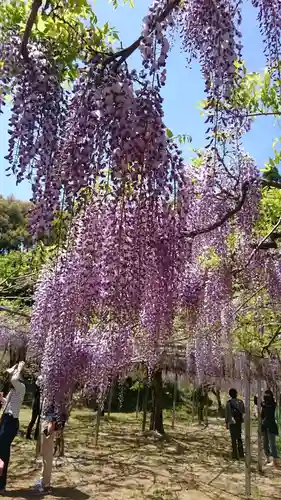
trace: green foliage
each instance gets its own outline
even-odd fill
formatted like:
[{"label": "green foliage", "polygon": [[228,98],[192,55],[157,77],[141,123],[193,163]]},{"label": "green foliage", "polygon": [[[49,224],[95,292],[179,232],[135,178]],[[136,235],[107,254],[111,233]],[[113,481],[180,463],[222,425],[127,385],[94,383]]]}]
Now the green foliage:
[{"label": "green foliage", "polygon": [[[0,195],[0,254],[5,254],[8,252],[16,250],[29,250],[32,246],[32,237],[29,228],[29,214],[33,207],[31,203],[15,199],[13,196],[6,198]],[[47,245],[57,245],[61,246],[65,240],[71,218],[69,213],[63,211],[58,214],[53,223],[51,233],[46,237],[44,237],[44,243]]]},{"label": "green foliage", "polygon": [[[276,77],[276,71],[274,77],[267,68],[261,73],[254,72],[248,73],[244,64],[236,65],[240,76],[237,86],[233,89],[228,108],[243,110],[252,121],[265,116],[274,116],[276,119],[276,126],[280,126],[279,119],[281,112],[281,99],[280,90],[281,78]],[[281,213],[281,194],[280,190],[273,187],[262,189],[262,196],[260,205],[261,213],[256,229],[257,237],[266,235],[277,221]],[[268,181],[281,182],[281,177],[278,170],[281,162],[281,136],[274,138],[272,145],[273,153],[261,170],[264,179]],[[207,101],[201,102],[201,115],[207,115],[210,109],[210,104],[207,109]],[[225,103],[213,102],[211,107],[215,106],[219,108],[226,107]],[[200,155],[195,160],[200,167]],[[228,138],[219,136],[218,139],[226,140]]]},{"label": "green foliage", "polygon": [[184,145],[192,142],[192,138],[190,135],[184,134],[174,135],[171,129],[167,128],[166,129],[166,134],[169,139],[173,139],[175,141],[179,141],[177,142],[181,145]]},{"label": "green foliage", "polygon": [[[38,13],[30,38],[32,40],[39,40],[52,48],[52,53],[61,67],[62,79],[68,81],[72,81],[77,74],[77,69],[79,61],[87,60],[98,51],[108,52],[112,44],[119,40],[118,35],[115,29],[110,27],[108,21],[102,26],[98,26],[98,20],[91,6],[91,3],[86,0],[51,0],[43,4]],[[22,37],[25,31],[26,25],[32,6],[32,1],[20,0],[2,0],[0,3],[0,36],[3,40],[8,32],[12,31]],[[114,7],[118,7],[115,0]]]},{"label": "green foliage", "polygon": [[206,270],[210,270],[219,267],[220,263],[220,258],[216,252],[214,247],[211,247],[206,250],[203,249],[201,254],[199,258],[199,262],[202,268]]},{"label": "green foliage", "polygon": [[[280,94],[281,76],[281,66],[279,70],[280,77],[276,77],[276,70],[273,76],[267,68],[261,73],[254,72],[248,73],[244,64],[237,64],[237,71],[240,77],[237,80],[237,84],[234,88],[228,104],[217,102],[208,103],[208,106],[206,100],[201,103],[201,115],[207,115],[210,109],[216,107],[219,109],[225,108],[232,109],[244,110],[247,115],[252,121],[265,116],[274,116],[276,119],[276,125],[280,127],[279,119],[281,114],[281,98]],[[263,172],[270,174],[271,171],[275,177],[277,168],[281,161],[281,150],[280,152],[281,137],[276,137],[272,144],[273,154],[265,165]],[[222,138],[218,136],[218,141]]]},{"label": "green foliage", "polygon": [[55,255],[56,247],[54,246],[45,247],[42,242],[29,251],[12,251],[6,254],[0,256],[0,297],[1,305],[5,305],[14,309],[19,309],[24,312],[29,312],[29,309],[33,302],[33,295],[34,287],[38,277],[41,267]]},{"label": "green foliage", "polygon": [[28,231],[28,213],[31,208],[31,204],[27,202],[17,200],[13,197],[9,197],[6,199],[0,195],[0,253],[5,253],[12,250],[27,249],[31,247],[32,241],[31,237]]},{"label": "green foliage", "polygon": [[274,188],[266,188],[262,190],[262,195],[260,203],[260,216],[256,228],[256,232],[258,236],[265,236],[271,230],[272,226],[276,224],[280,216],[281,212],[281,190]]},{"label": "green foliage", "polygon": [[[123,2],[121,3],[125,4],[129,3],[130,7],[133,8],[134,6],[134,1],[132,0],[123,0]],[[117,8],[118,6],[118,0],[109,0],[112,4],[114,8]]]},{"label": "green foliage", "polygon": [[[281,315],[273,312],[267,295],[265,291],[258,293],[258,296],[252,298],[241,311],[236,318],[237,327],[234,333],[234,348],[240,351],[250,352],[254,356],[260,357],[264,352],[264,348],[269,344],[275,333],[280,323]],[[280,336],[278,336],[272,344],[271,347],[271,351],[276,349],[280,350],[281,346]],[[241,294],[241,302],[243,302],[243,298]]]}]

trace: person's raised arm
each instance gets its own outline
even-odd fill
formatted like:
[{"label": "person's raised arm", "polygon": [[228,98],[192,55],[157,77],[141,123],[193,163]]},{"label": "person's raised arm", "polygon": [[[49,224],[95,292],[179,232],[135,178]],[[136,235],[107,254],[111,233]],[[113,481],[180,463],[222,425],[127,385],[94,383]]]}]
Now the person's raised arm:
[{"label": "person's raised arm", "polygon": [[2,405],[2,406],[6,404],[7,400],[4,396],[2,391],[1,393],[0,391],[0,402]]},{"label": "person's raised arm", "polygon": [[22,361],[18,363],[18,364],[15,368],[12,374],[11,381],[12,384],[16,390],[20,390],[22,386],[22,382],[20,380],[20,376],[25,363],[26,362]]}]

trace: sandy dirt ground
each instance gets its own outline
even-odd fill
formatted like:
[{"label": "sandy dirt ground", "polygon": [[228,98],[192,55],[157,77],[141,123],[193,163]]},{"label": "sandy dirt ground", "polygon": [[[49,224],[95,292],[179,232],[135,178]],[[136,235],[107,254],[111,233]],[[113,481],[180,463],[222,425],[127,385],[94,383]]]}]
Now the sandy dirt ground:
[{"label": "sandy dirt ground", "polygon": [[[104,417],[101,422],[98,447],[94,446],[95,423],[94,416],[89,410],[73,412],[65,433],[65,459],[55,459],[53,475],[53,493],[47,497],[51,500],[57,499],[82,500],[92,499],[125,500],[238,500],[244,498],[244,466],[242,462],[235,463],[230,460],[229,437],[222,420],[210,419],[208,428],[203,428],[191,423],[183,411],[179,411],[174,430],[171,429],[171,415],[165,415],[167,438],[163,440],[151,435],[143,436],[141,432],[141,414],[137,421],[135,414],[112,414],[110,418]],[[29,489],[40,476],[40,465],[35,460],[35,443],[18,436],[13,444],[6,498],[19,499],[34,498]],[[281,499],[281,471],[272,470],[267,468],[262,476],[257,473],[257,463],[256,436],[253,430],[252,498],[258,500]],[[21,417],[21,431],[24,432],[31,411],[23,410]]]}]

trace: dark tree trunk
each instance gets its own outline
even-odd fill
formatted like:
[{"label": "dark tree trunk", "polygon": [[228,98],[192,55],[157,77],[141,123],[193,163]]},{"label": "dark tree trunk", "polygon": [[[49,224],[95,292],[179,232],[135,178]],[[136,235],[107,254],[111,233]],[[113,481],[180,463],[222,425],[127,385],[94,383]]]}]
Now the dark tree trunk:
[{"label": "dark tree trunk", "polygon": [[142,405],[143,414],[142,427],[142,432],[145,432],[146,428],[147,413],[148,401],[149,392],[149,388],[146,380],[144,387],[144,395]]},{"label": "dark tree trunk", "polygon": [[200,425],[203,423],[204,419],[204,406],[200,405],[199,407],[198,405],[198,421]]},{"label": "dark tree trunk", "polygon": [[158,370],[153,374],[152,385],[152,410],[150,420],[150,430],[154,430],[158,432],[163,435],[164,434],[163,419],[163,389],[162,374],[162,370]]}]

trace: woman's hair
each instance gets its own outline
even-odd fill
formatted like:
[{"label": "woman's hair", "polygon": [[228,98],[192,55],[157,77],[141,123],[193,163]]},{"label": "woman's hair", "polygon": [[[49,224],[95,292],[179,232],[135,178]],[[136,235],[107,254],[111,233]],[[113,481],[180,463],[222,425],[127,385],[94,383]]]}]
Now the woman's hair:
[{"label": "woman's hair", "polygon": [[235,399],[236,397],[237,399],[237,390],[235,388],[231,388],[229,391],[229,395],[230,397]]},{"label": "woman's hair", "polygon": [[267,404],[271,404],[275,403],[275,401],[273,393],[270,389],[267,389],[264,393],[264,402]]}]

